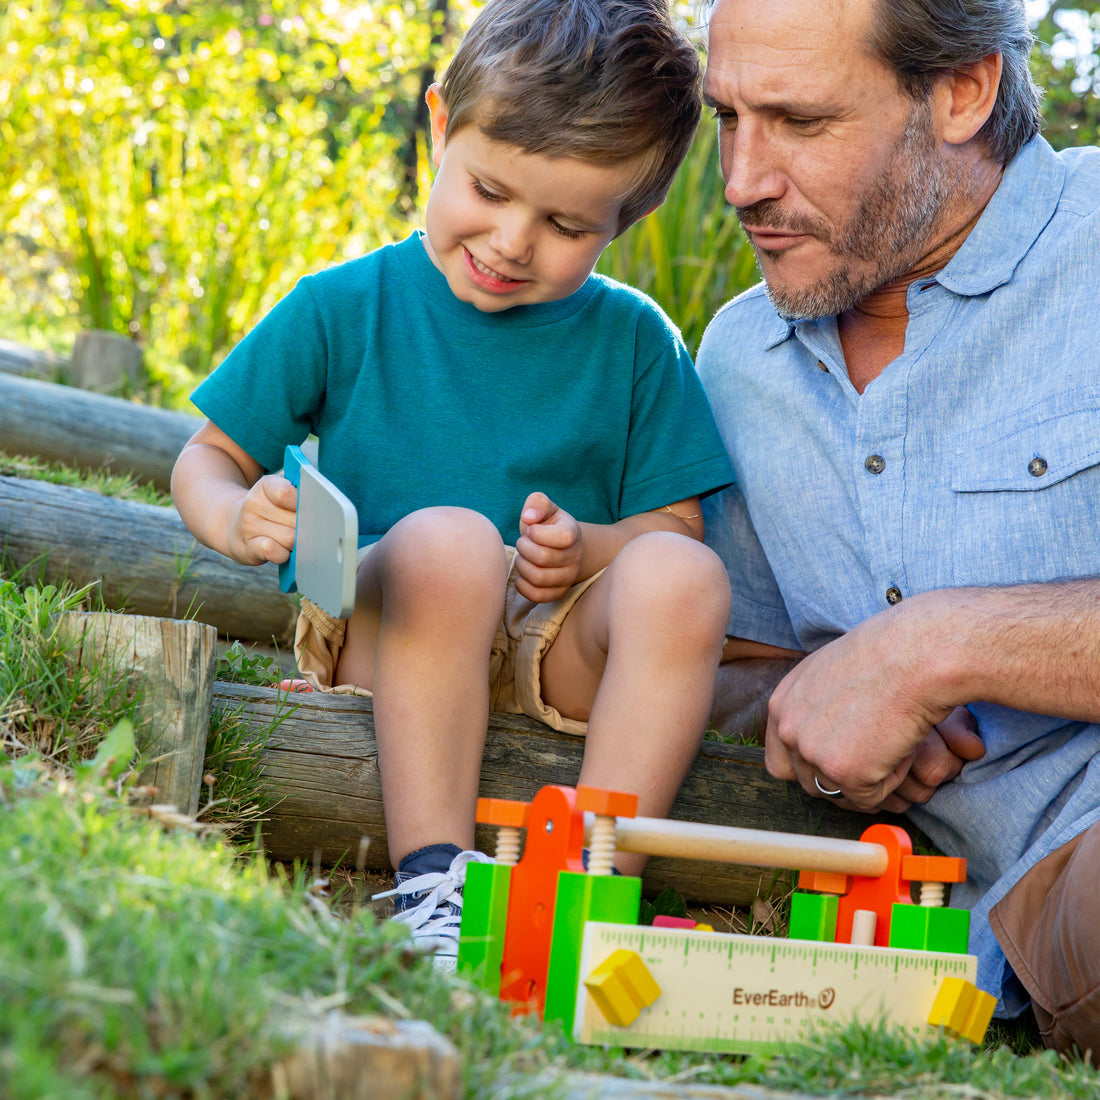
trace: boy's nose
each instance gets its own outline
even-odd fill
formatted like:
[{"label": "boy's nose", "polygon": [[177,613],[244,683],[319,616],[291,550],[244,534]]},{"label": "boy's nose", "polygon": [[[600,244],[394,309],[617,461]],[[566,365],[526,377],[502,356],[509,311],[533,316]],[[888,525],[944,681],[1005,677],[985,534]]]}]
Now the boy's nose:
[{"label": "boy's nose", "polygon": [[525,263],[530,259],[533,241],[533,233],[527,219],[520,217],[502,217],[496,224],[490,238],[491,245],[502,257],[516,263]]}]

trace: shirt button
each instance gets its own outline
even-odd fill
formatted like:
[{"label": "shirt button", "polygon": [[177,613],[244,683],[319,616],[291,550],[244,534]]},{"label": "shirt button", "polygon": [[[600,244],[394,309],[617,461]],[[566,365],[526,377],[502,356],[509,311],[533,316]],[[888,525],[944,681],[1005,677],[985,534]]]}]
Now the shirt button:
[{"label": "shirt button", "polygon": [[819,360],[816,365],[822,371],[828,373],[829,369],[824,362]]},{"label": "shirt button", "polygon": [[895,605],[901,601],[903,597],[901,592],[896,586],[892,586],[887,589],[885,596],[888,604]]},{"label": "shirt button", "polygon": [[885,464],[883,457],[877,454],[872,454],[865,459],[865,468],[870,472],[877,475],[883,471]]},{"label": "shirt button", "polygon": [[1043,458],[1037,456],[1030,461],[1028,465],[1028,472],[1033,476],[1038,478],[1044,475],[1048,469],[1048,462]]}]

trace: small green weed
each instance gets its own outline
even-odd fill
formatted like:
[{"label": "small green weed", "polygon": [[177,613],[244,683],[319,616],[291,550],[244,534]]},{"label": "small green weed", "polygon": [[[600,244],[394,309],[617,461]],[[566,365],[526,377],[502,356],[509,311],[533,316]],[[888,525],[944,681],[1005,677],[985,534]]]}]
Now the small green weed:
[{"label": "small green weed", "polygon": [[216,677],[220,680],[254,686],[272,686],[278,682],[280,670],[274,658],[247,648],[239,641],[234,641],[227,649],[218,656]]}]

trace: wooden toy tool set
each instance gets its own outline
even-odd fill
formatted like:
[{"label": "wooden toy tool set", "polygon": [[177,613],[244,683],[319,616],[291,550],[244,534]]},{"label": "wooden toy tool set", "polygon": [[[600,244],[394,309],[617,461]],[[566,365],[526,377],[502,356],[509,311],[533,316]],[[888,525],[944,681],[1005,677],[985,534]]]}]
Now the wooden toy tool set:
[{"label": "wooden toy tool set", "polygon": [[[636,817],[637,797],[620,792],[548,785],[528,803],[494,799],[479,800],[478,821],[499,828],[495,863],[468,864],[458,958],[458,972],[512,1004],[517,1012],[535,1012],[558,1022],[579,1042],[614,1046],[752,1053],[774,1050],[820,1023],[883,1019],[919,1033],[940,1027],[978,1043],[988,1026],[996,999],[975,987],[976,959],[966,953],[970,913],[943,907],[944,884],[965,879],[965,860],[915,855],[905,830],[884,824],[871,825],[857,842]],[[692,921],[658,917],[654,926],[637,925],[642,880],[611,873],[615,850],[798,870],[799,890],[793,895],[789,939],[717,933]],[[588,837],[588,870],[581,855]],[[919,904],[910,900],[919,882]]]}]

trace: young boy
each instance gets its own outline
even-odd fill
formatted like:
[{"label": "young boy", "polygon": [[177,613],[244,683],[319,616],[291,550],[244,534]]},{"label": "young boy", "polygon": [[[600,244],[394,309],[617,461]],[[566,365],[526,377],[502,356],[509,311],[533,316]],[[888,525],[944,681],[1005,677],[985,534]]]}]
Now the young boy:
[{"label": "young boy", "polygon": [[[638,793],[640,814],[665,816],[696,752],[707,720],[729,607],[728,581],[718,559],[702,543],[699,496],[731,481],[728,461],[688,355],[666,317],[643,295],[591,273],[604,246],[661,202],[699,121],[698,62],[694,49],[672,26],[664,0],[491,0],[478,16],[443,79],[428,93],[436,168],[424,232],[299,283],[194,393],[194,402],[210,418],[182,451],[173,475],[178,511],[200,541],[243,563],[284,562],[294,541],[296,492],[278,473],[285,445],[318,435],[320,468],[357,506],[362,535],[355,610],[347,621],[335,621],[304,599],[296,646],[302,670],[314,683],[372,692],[390,858],[398,870],[395,908],[425,948],[454,958],[465,863],[474,858],[474,816],[489,709],[528,714],[558,729],[588,733],[580,783]],[[618,869],[637,874],[643,859],[623,854]]]}]

